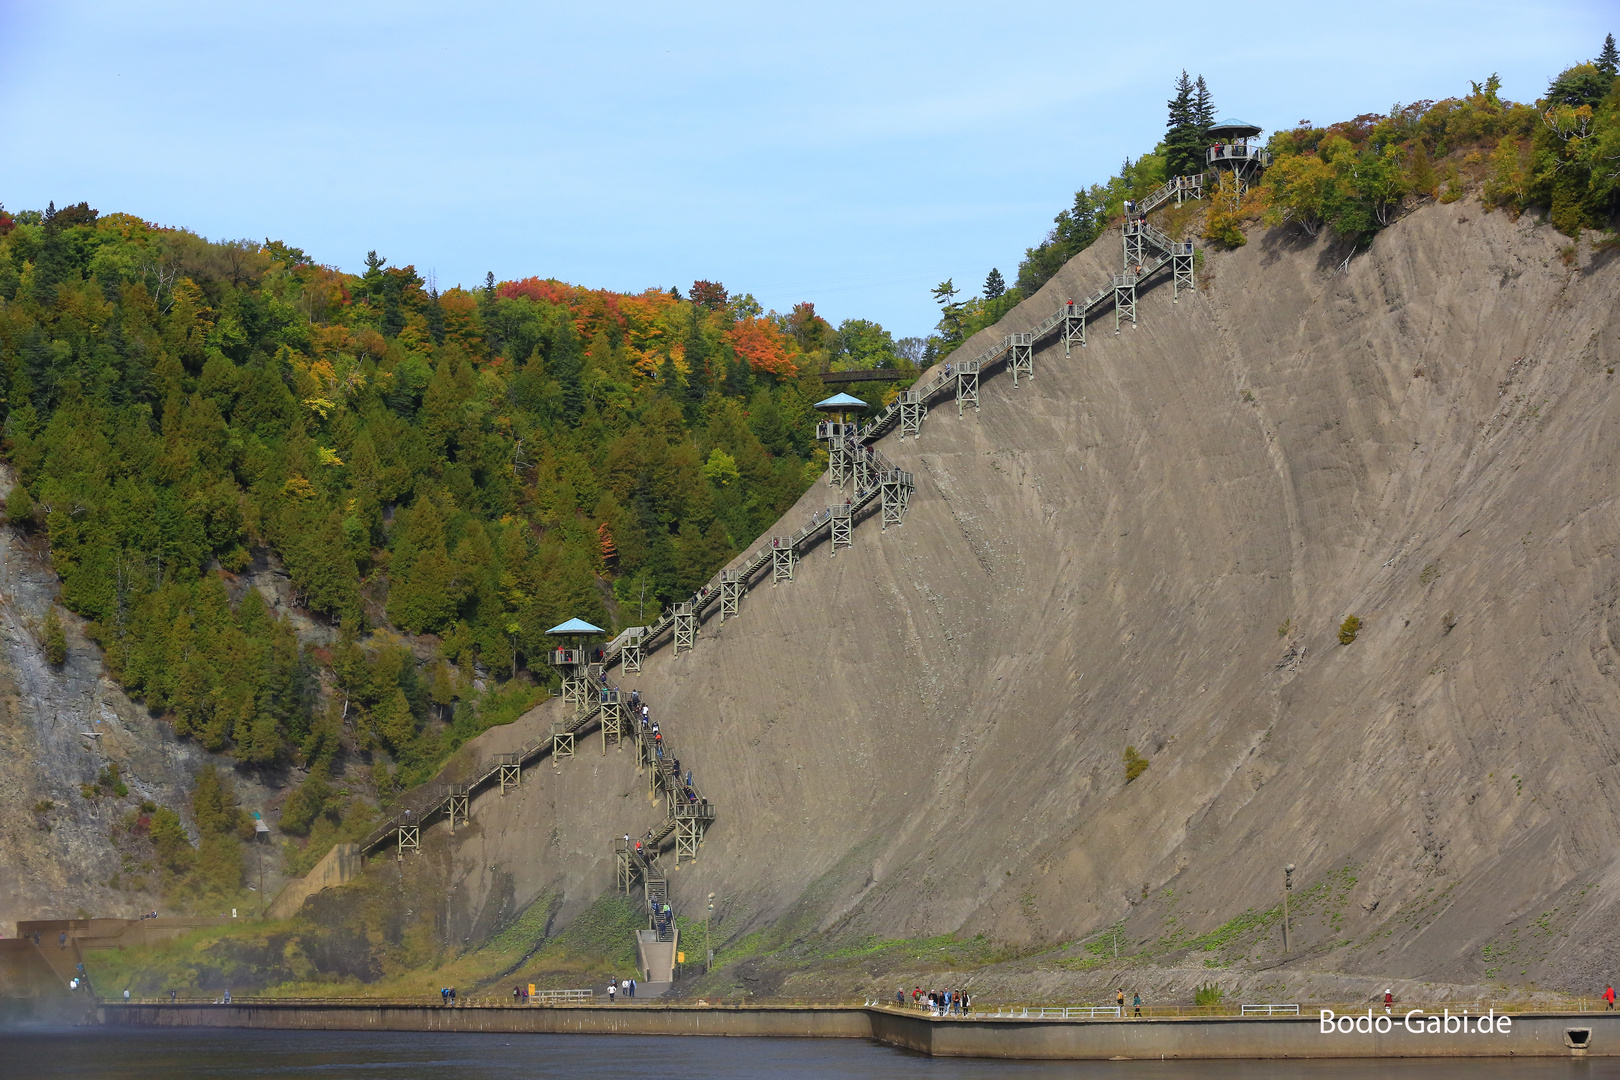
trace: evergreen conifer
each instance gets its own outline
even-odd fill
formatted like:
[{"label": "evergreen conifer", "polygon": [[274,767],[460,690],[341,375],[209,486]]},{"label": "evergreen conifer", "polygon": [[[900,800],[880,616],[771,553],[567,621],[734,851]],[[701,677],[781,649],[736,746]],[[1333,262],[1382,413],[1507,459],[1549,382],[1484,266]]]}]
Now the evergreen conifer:
[{"label": "evergreen conifer", "polygon": [[1208,132],[1215,122],[1215,109],[1211,95],[1204,78],[1201,74],[1195,81],[1193,100],[1193,119],[1199,134],[1199,148],[1201,153],[1209,138]]},{"label": "evergreen conifer", "polygon": [[992,268],[985,281],[984,288],[984,299],[992,301],[999,299],[1006,291],[1005,281],[998,268]]},{"label": "evergreen conifer", "polygon": [[1594,66],[1612,79],[1620,74],[1620,51],[1617,51],[1614,35],[1611,33],[1606,36],[1603,47],[1598,58],[1594,62]]},{"label": "evergreen conifer", "polygon": [[1199,134],[1193,83],[1184,69],[1177,80],[1175,96],[1168,102],[1168,117],[1165,141],[1166,175],[1174,177],[1200,170],[1202,151]]}]

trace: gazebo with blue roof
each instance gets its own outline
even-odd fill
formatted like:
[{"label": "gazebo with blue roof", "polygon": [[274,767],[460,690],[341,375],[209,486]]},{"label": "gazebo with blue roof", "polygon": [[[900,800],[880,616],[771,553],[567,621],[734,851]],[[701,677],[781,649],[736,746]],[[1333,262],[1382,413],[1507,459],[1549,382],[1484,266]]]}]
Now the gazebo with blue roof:
[{"label": "gazebo with blue roof", "polygon": [[851,410],[864,410],[867,406],[866,402],[845,392],[841,392],[814,404],[814,408],[825,413],[838,413],[840,422],[844,421],[846,413]]},{"label": "gazebo with blue roof", "polygon": [[828,416],[838,413],[838,419],[825,419],[815,426],[815,438],[826,440],[826,466],[829,481],[841,488],[849,475],[849,444],[845,441],[855,434],[855,426],[845,422],[849,411],[867,409],[867,404],[851,393],[834,393],[833,397],[815,403],[812,407]]},{"label": "gazebo with blue roof", "polygon": [[582,673],[587,663],[584,638],[604,632],[601,628],[576,617],[568,620],[546,631],[547,635],[559,637],[565,643],[551,650],[550,663],[558,669],[561,676],[564,702],[575,705],[577,711],[582,708],[588,695],[588,682]]},{"label": "gazebo with blue roof", "polygon": [[841,392],[816,403],[813,407],[825,414],[837,414],[838,420],[825,420],[817,424],[817,439],[828,441],[829,479],[833,485],[841,487],[847,478],[850,466],[849,447],[845,441],[855,434],[855,425],[846,422],[847,413],[852,410],[864,410],[867,406],[866,402],[845,392]]}]

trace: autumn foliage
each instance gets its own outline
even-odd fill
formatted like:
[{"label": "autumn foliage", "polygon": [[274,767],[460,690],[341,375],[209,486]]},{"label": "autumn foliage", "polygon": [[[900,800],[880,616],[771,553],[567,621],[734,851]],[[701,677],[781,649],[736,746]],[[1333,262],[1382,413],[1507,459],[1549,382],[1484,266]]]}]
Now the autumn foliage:
[{"label": "autumn foliage", "polygon": [[[185,736],[251,764],[362,762],[378,795],[423,774],[533,684],[551,681],[545,629],[575,615],[610,629],[655,618],[660,606],[696,588],[793,505],[817,473],[812,404],[826,393],[817,374],[888,335],[869,322],[841,335],[805,305],[784,317],[713,282],[694,282],[691,301],[664,287],[626,294],[537,277],[436,290],[413,269],[371,252],[358,275],[328,267],[286,242],[216,242],[84,205],[0,215],[0,361],[5,456],[18,478],[6,506],[15,525],[43,532],[67,607],[82,618],[112,677]],[[247,579],[274,567],[296,606],[335,627],[331,642],[312,648]]]}]

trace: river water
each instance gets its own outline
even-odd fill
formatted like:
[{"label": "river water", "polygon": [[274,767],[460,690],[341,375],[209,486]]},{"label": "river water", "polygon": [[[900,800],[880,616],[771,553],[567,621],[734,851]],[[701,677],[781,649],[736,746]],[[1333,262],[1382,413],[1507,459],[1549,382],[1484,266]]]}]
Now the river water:
[{"label": "river water", "polygon": [[1357,1080],[1552,1080],[1620,1077],[1620,1059],[1201,1062],[1019,1062],[930,1058],[864,1040],[694,1037],[196,1030],[161,1031],[76,1029],[58,1032],[0,1032],[0,1080],[186,1080],[190,1078],[318,1080],[531,1080],[538,1078],[697,1080],[743,1078],[858,1080],[1042,1080],[1079,1077],[1088,1080],[1270,1080],[1330,1078]]}]

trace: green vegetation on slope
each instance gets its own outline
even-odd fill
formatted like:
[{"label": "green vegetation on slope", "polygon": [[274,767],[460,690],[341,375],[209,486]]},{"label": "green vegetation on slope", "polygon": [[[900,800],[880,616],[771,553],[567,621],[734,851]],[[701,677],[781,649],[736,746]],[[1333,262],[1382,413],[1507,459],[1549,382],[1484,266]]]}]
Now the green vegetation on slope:
[{"label": "green vegetation on slope", "polygon": [[[248,767],[311,766],[312,776],[286,823],[294,835],[330,833],[357,795],[380,796],[428,777],[452,750],[491,724],[509,721],[546,693],[545,629],[572,615],[612,629],[656,617],[662,604],[695,588],[790,506],[819,472],[810,405],[826,393],[817,375],[831,368],[903,367],[908,346],[864,319],[832,328],[806,303],[781,316],[712,282],[626,295],[534,278],[441,292],[372,252],[363,275],[341,274],[282,242],[219,242],[80,205],[0,216],[0,392],[5,454],[19,480],[6,502],[9,521],[46,537],[65,606],[84,618],[112,676],[181,734]],[[273,597],[270,560],[284,567],[295,604],[336,629],[326,645]],[[48,621],[44,641],[52,663],[66,658],[60,623]]]},{"label": "green vegetation on slope", "polygon": [[[1244,244],[1241,223],[1263,219],[1270,225],[1296,224],[1312,237],[1325,228],[1352,244],[1364,244],[1390,222],[1407,196],[1432,196],[1448,202],[1477,187],[1488,206],[1518,212],[1538,207],[1565,234],[1608,226],[1620,205],[1620,86],[1612,33],[1596,60],[1572,66],[1552,80],[1545,95],[1531,105],[1502,100],[1494,74],[1462,97],[1417,102],[1320,128],[1304,120],[1294,128],[1273,133],[1265,145],[1274,159],[1263,183],[1241,199],[1228,187],[1212,194],[1202,237],[1227,248]],[[943,311],[935,334],[928,339],[927,356],[940,356],[999,319],[1033,293],[1123,214],[1124,201],[1143,197],[1173,177],[1203,172],[1214,110],[1211,95],[1201,76],[1191,81],[1183,71],[1169,104],[1166,135],[1151,152],[1124,163],[1117,175],[1079,191],[1040,244],[1026,250],[1013,288],[1001,289],[1002,274],[994,269],[981,296],[958,301],[956,289],[934,291]]]}]

